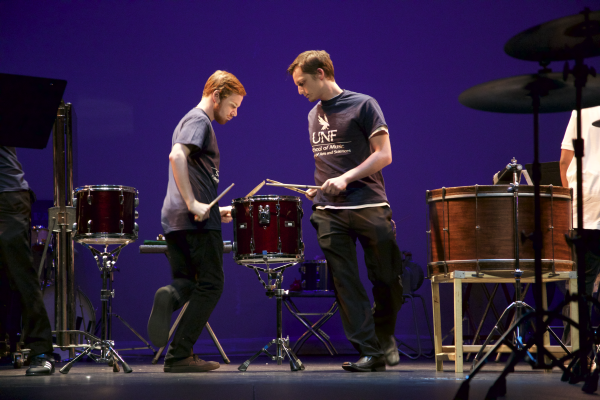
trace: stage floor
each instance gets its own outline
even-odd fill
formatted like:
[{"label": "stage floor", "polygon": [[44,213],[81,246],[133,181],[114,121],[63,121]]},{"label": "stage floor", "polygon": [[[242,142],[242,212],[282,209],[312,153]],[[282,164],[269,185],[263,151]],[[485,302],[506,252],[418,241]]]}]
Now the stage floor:
[{"label": "stage floor", "polygon": [[[113,373],[111,367],[84,361],[76,364],[67,375],[59,374],[58,370],[64,363],[57,364],[57,372],[50,377],[25,377],[25,369],[14,369],[10,366],[0,366],[0,399],[131,399],[135,400],[188,398],[193,399],[301,400],[368,399],[417,399],[422,400],[453,399],[466,374],[455,374],[450,363],[445,363],[446,372],[436,372],[433,361],[424,359],[413,361],[403,357],[399,365],[378,373],[350,373],[341,369],[342,361],[356,361],[354,356],[299,356],[306,367],[306,371],[290,372],[289,363],[279,366],[264,356],[259,357],[244,374],[236,368],[249,357],[231,356],[231,364],[221,364],[220,369],[211,372],[195,374],[167,374],[162,371],[162,364],[151,365],[151,356],[129,356],[125,354],[126,360],[134,370],[131,374]],[[572,385],[559,381],[562,373],[559,368],[549,373],[532,370],[522,362],[508,379],[507,399],[582,399],[591,397],[581,391],[582,383]],[[503,367],[502,363],[490,363],[470,385],[470,399],[483,399],[485,395]],[[205,358],[221,362],[221,358],[211,357]]]}]

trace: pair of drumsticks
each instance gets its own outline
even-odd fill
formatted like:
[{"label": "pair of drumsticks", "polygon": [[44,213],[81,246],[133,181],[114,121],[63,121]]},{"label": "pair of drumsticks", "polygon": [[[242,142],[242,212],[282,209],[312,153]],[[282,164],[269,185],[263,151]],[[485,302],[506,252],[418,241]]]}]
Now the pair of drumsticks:
[{"label": "pair of drumsticks", "polygon": [[[286,184],[272,180],[267,179],[265,180],[271,183],[266,183],[266,185],[278,187],[283,187],[301,194],[307,194],[307,191],[299,189],[301,188],[308,189],[320,189],[320,186],[302,185]],[[209,209],[213,207],[235,184],[233,182],[229,187],[224,190],[220,195],[209,204]],[[265,185],[265,181],[262,182],[249,192],[245,197],[253,196],[255,194]],[[198,215],[193,218],[198,222]]]}]

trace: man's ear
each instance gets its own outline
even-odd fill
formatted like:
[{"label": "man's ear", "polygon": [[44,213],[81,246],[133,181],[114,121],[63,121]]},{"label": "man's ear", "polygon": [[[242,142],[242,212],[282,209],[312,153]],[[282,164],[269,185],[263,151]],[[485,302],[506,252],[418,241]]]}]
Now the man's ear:
[{"label": "man's ear", "polygon": [[217,104],[221,103],[220,102],[220,94],[219,90],[215,90],[212,95],[213,99],[213,101]]},{"label": "man's ear", "polygon": [[324,80],[325,78],[325,73],[323,69],[319,68],[317,70],[317,76],[319,80]]}]

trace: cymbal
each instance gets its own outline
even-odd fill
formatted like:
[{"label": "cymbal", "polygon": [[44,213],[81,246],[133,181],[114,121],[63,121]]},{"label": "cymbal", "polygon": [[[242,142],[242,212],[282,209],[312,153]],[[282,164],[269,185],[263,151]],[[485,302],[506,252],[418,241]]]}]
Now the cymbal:
[{"label": "cymbal", "polygon": [[[479,110],[503,113],[529,114],[533,113],[532,99],[531,95],[534,90],[540,93],[540,104],[539,113],[549,113],[569,111],[576,108],[576,90],[574,84],[574,78],[570,75],[567,81],[563,81],[562,74],[549,72],[537,74],[515,76],[491,81],[471,87],[460,94],[458,99],[460,103],[468,107]],[[582,92],[582,108],[600,105],[600,77],[588,77],[587,83]]]},{"label": "cymbal", "polygon": [[599,127],[600,129],[600,120],[598,120],[594,122],[591,124],[595,127]]},{"label": "cymbal", "polygon": [[[552,61],[571,60],[579,57],[586,58],[600,55],[600,11],[592,11],[587,10],[582,13],[565,17],[535,26],[520,33],[510,39],[503,48],[507,54],[518,59],[532,61]],[[585,21],[584,12],[589,12],[589,21]]]}]

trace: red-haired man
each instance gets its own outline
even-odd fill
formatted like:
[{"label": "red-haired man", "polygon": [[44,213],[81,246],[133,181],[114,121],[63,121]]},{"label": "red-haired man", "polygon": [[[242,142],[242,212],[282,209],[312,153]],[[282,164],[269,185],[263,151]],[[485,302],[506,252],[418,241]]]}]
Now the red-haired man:
[{"label": "red-haired man", "polygon": [[[397,314],[403,302],[400,277],[402,269],[400,253],[394,237],[391,221],[392,213],[387,199],[381,169],[391,163],[392,159],[388,128],[378,103],[369,96],[341,89],[335,81],[333,64],[328,53],[324,51],[306,51],[296,58],[288,70],[298,88],[298,92],[312,102],[319,101],[308,114],[310,139],[315,159],[315,181],[321,190],[310,189],[306,197],[314,202],[311,222],[316,229],[320,246],[332,271],[341,316],[346,336],[361,355],[357,362],[345,362],[342,367],[346,370],[354,372],[381,371],[387,366],[400,363],[394,335]],[[356,252],[357,238],[363,247],[369,278],[373,284],[374,308],[373,313],[366,291],[360,280]]]},{"label": "red-haired man", "polygon": [[222,293],[224,278],[222,266],[223,244],[221,233],[221,222],[231,222],[231,207],[207,207],[218,195],[220,153],[211,123],[214,119],[221,125],[235,117],[246,93],[244,87],[234,75],[225,71],[217,71],[207,80],[201,102],[184,116],[175,128],[170,156],[169,181],[161,215],[161,222],[164,230],[173,279],[170,285],[158,289],[155,295],[153,307],[148,324],[149,337],[155,346],[162,347],[167,344],[172,311],[182,307],[189,299],[189,303],[167,352],[164,365],[164,372],[203,372],[219,368],[219,363],[199,359],[193,353],[193,346],[208,320]]}]

